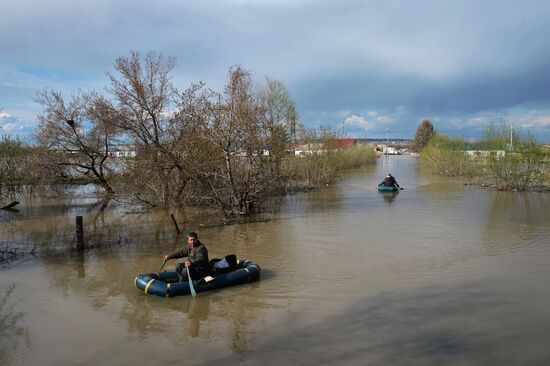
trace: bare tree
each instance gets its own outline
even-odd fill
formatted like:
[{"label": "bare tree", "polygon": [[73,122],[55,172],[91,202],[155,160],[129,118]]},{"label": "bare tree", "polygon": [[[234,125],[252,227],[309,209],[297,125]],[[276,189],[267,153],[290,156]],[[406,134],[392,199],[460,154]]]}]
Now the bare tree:
[{"label": "bare tree", "polygon": [[[114,74],[108,73],[110,84],[105,95],[77,92],[68,103],[59,93],[46,90],[38,93],[36,99],[44,108],[37,137],[48,158],[48,166],[56,168],[57,176],[79,176],[101,185],[109,193],[126,194],[139,202],[162,207],[179,206],[187,203],[212,204],[222,208],[226,215],[252,213],[275,191],[283,186],[281,167],[287,155],[290,134],[294,134],[297,115],[294,104],[282,82],[268,79],[268,86],[262,89],[254,87],[250,73],[239,66],[230,69],[228,83],[222,93],[207,89],[203,83],[193,84],[183,92],[178,92],[171,82],[170,73],[175,64],[174,59],[150,52],[143,57],[136,51],[127,56],[116,59]],[[116,166],[116,180],[112,180],[107,162],[116,143],[130,145],[136,154]]]},{"label": "bare tree", "polygon": [[239,66],[230,69],[229,80],[223,94],[219,94],[210,104],[210,121],[205,133],[208,145],[212,146],[209,169],[203,173],[204,181],[210,188],[213,201],[217,203],[227,215],[235,214],[246,215],[253,212],[264,203],[269,194],[278,184],[279,176],[273,175],[267,150],[271,132],[266,113],[267,109],[266,100],[259,91],[253,88],[250,73]]},{"label": "bare tree", "polygon": [[178,192],[179,202],[203,203],[210,200],[211,194],[210,185],[204,182],[204,177],[218,168],[218,158],[221,153],[219,145],[214,143],[209,132],[209,128],[212,122],[214,112],[219,106],[220,94],[207,88],[203,83],[192,84],[189,88],[178,95],[176,112],[173,117],[172,122],[168,130],[170,137],[171,150],[185,168],[187,180],[185,186],[181,186]]},{"label": "bare tree", "polygon": [[142,60],[139,52],[133,51],[130,57],[121,57],[116,60],[115,69],[118,73],[118,77],[108,72],[111,85],[107,90],[113,98],[113,102],[104,101],[105,112],[110,112],[107,116],[111,118],[110,122],[133,138],[135,143],[145,146],[154,145],[159,149],[163,150],[164,133],[170,117],[168,112],[175,90],[168,75],[175,65],[175,59],[171,57],[167,58],[150,51]]},{"label": "bare tree", "polygon": [[122,134],[122,139],[131,143],[138,154],[134,159],[127,161],[126,176],[131,184],[127,187],[141,201],[154,206],[167,206],[179,201],[189,178],[180,153],[174,141],[174,114],[170,109],[177,94],[169,75],[175,64],[175,59],[171,57],[166,58],[154,52],[149,52],[142,58],[140,53],[133,51],[129,57],[121,57],[116,60],[115,67],[117,74],[109,74],[110,86],[107,90],[112,99],[102,98],[96,104],[96,118],[112,126]]},{"label": "bare tree", "polygon": [[[18,204],[15,198],[29,182],[31,173],[30,164],[33,154],[33,149],[27,144],[22,141],[18,138],[13,138],[6,134],[0,134],[0,209],[10,208]],[[9,197],[11,202],[4,203],[4,199]]]},{"label": "bare tree", "polygon": [[94,102],[98,97],[96,93],[87,93],[80,91],[75,92],[70,101],[66,102],[60,92],[44,89],[36,93],[35,101],[42,106],[43,112],[38,116],[39,124],[36,139],[43,152],[41,161],[44,172],[57,178],[78,179],[96,184],[103,188],[108,195],[112,195],[115,191],[109,179],[109,172],[108,161],[110,157],[114,132],[110,126],[94,118],[92,111]]}]

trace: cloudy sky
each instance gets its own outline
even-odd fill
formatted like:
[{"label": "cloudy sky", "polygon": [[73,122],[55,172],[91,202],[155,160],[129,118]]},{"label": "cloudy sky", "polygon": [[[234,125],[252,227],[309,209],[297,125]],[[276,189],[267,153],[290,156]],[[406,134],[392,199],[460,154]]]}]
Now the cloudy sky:
[{"label": "cloudy sky", "polygon": [[61,91],[67,96],[77,89],[101,91],[107,83],[106,72],[113,71],[114,60],[135,50],[145,53],[151,50],[176,57],[177,63],[172,75],[177,88],[184,89],[192,82],[204,81],[210,88],[221,89],[226,81],[229,67],[237,64],[249,69],[259,84],[268,76],[283,81],[296,102],[301,122],[308,128],[330,127],[345,130],[350,137],[381,138],[387,130],[390,138],[412,138],[421,118],[429,118],[439,132],[477,139],[490,121],[510,123],[521,131],[530,131],[541,141],[550,141],[550,0],[451,0],[351,0],[325,1],[303,0],[93,0],[0,0],[0,126],[3,132],[29,136],[36,125],[36,116],[41,109],[32,101],[36,90],[47,88]]}]

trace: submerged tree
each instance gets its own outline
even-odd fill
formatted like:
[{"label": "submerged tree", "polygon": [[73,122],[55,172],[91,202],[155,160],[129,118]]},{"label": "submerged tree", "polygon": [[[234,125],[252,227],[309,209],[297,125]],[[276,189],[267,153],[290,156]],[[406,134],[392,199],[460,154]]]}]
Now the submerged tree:
[{"label": "submerged tree", "polygon": [[110,98],[99,98],[95,109],[97,119],[109,124],[120,134],[120,140],[132,145],[135,153],[133,158],[124,160],[124,178],[122,182],[125,191],[139,201],[154,206],[170,207],[180,204],[187,184],[190,179],[182,151],[178,142],[183,137],[183,131],[174,131],[178,124],[173,117],[178,113],[173,111],[174,101],[178,95],[169,75],[175,64],[175,59],[151,52],[142,57],[139,52],[132,52],[129,57],[121,57],[116,60],[115,66],[116,74],[109,73],[110,85],[107,89]]},{"label": "submerged tree", "polygon": [[[230,68],[228,83],[222,93],[207,89],[203,83],[193,84],[187,89],[179,93],[171,82],[170,73],[175,64],[174,59],[151,52],[142,57],[138,52],[132,52],[130,56],[117,58],[114,74],[109,73],[110,85],[106,88],[107,94],[77,92],[67,103],[60,93],[46,90],[38,93],[36,100],[43,106],[37,138],[45,153],[48,171],[61,178],[77,178],[99,184],[110,194],[115,193],[152,206],[171,207],[190,203],[211,204],[221,207],[226,215],[247,215],[261,207],[268,197],[282,186],[283,174],[281,168],[288,155],[289,134],[294,134],[297,116],[294,103],[281,82],[268,79],[268,87],[256,88],[248,71],[240,67]],[[122,146],[133,151],[129,158],[113,157],[114,151]]]},{"label": "submerged tree", "polygon": [[30,183],[30,175],[32,175],[31,163],[33,154],[33,148],[18,138],[13,138],[7,135],[2,134],[0,137],[0,200],[4,195],[18,191],[25,184]]},{"label": "submerged tree", "polygon": [[233,67],[229,73],[229,80],[223,94],[218,94],[210,106],[210,118],[208,127],[205,131],[206,145],[211,146],[210,169],[203,172],[204,180],[211,190],[213,199],[223,210],[227,214],[249,214],[264,203],[271,193],[279,186],[281,177],[280,170],[272,164],[281,164],[280,160],[274,160],[269,157],[268,144],[277,138],[274,134],[281,133],[280,129],[275,128],[267,116],[268,105],[260,92],[253,88],[252,80],[249,72],[240,67]]}]

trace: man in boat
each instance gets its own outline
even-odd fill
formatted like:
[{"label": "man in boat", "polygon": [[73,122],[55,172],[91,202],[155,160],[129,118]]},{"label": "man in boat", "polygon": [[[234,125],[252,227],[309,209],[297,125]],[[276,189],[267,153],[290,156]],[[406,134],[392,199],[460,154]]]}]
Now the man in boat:
[{"label": "man in boat", "polygon": [[183,264],[184,265],[178,264],[178,272],[181,272],[181,280],[187,280],[187,272],[184,268],[184,266],[188,268],[192,279],[199,279],[209,275],[209,266],[208,251],[205,245],[199,241],[198,236],[196,232],[189,232],[187,235],[187,246],[171,254],[165,256],[163,261],[180,258],[187,257]]},{"label": "man in boat", "polygon": [[389,173],[388,173],[383,182],[378,185],[381,186],[386,186],[395,187],[399,188],[400,187],[395,178]]}]

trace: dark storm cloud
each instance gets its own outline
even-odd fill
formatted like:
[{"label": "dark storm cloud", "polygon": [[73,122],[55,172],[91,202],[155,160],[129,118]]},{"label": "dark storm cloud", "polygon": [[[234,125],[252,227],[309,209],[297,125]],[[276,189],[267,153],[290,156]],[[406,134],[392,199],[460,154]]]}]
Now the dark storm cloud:
[{"label": "dark storm cloud", "polygon": [[251,70],[259,83],[267,75],[283,81],[295,98],[303,124],[313,126],[321,122],[336,127],[350,120],[369,133],[379,133],[390,126],[396,131],[413,132],[420,118],[429,117],[439,123],[435,126],[444,132],[465,129],[476,130],[495,115],[517,122],[536,115],[536,119],[527,125],[550,138],[550,129],[544,116],[550,114],[550,48],[546,46],[550,35],[550,1],[421,1],[389,0],[367,1],[307,1],[263,0],[189,1],[161,0],[156,2],[123,0],[115,1],[100,0],[89,2],[28,0],[3,4],[0,26],[0,107],[14,116],[28,107],[35,89],[49,87],[70,92],[76,89],[101,89],[106,82],[105,71],[111,71],[116,58],[135,50],[143,52],[153,50],[177,57],[174,80],[180,89],[201,79],[214,89],[223,87],[229,66],[240,64]]}]

